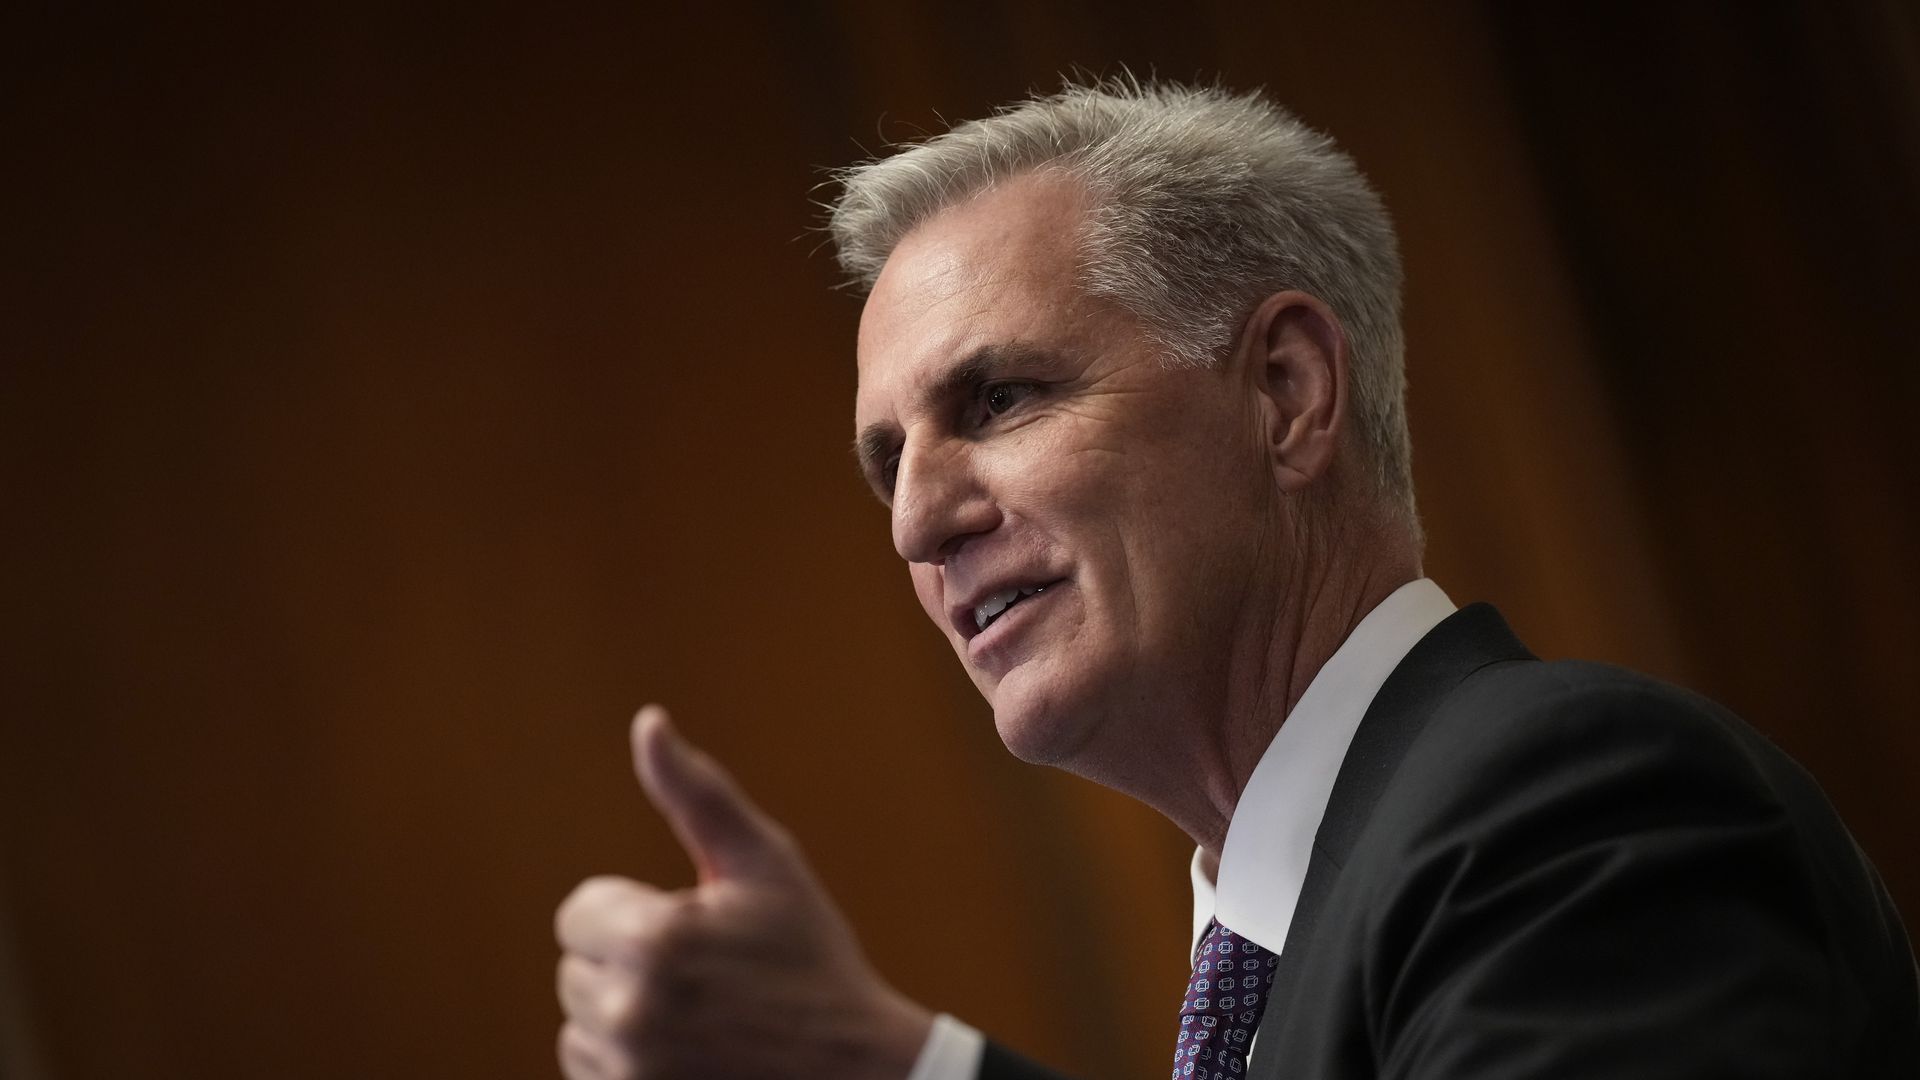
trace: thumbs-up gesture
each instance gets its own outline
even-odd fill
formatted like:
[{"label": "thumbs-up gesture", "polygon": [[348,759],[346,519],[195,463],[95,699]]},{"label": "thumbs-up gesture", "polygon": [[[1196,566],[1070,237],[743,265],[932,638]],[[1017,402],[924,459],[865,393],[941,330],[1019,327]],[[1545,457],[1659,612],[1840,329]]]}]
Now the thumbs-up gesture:
[{"label": "thumbs-up gesture", "polygon": [[889,987],[867,963],[851,929],[813,875],[791,835],[751,803],[714,759],[683,741],[659,706],[642,708],[631,727],[634,761],[640,783],[686,849],[698,870],[698,885],[670,892],[620,877],[591,877],[576,888],[557,910],[556,931],[562,949],[557,988],[567,1019],[558,1039],[562,1072],[571,1080],[822,1077],[903,1079],[910,1071],[931,1028],[931,1014]]}]

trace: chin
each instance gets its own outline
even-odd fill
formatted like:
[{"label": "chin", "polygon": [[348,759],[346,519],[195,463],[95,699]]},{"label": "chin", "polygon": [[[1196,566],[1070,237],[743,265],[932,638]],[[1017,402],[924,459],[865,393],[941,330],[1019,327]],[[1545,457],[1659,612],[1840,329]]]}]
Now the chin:
[{"label": "chin", "polygon": [[1072,769],[1071,764],[1081,753],[1096,724],[1091,719],[1092,709],[1075,706],[1071,695],[1059,695],[1057,682],[1021,677],[1031,673],[1016,670],[987,695],[994,712],[996,730],[1009,752],[1023,762]]},{"label": "chin", "polygon": [[1003,744],[1014,757],[1028,764],[1053,765],[1059,761],[1058,740],[1027,717],[1011,718],[1007,712],[995,709],[996,729]]}]

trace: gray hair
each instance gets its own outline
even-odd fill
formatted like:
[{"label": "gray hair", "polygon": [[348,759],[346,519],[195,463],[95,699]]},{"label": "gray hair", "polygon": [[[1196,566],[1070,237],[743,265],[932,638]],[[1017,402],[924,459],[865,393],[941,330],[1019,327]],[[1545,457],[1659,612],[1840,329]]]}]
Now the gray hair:
[{"label": "gray hair", "polygon": [[841,266],[862,291],[871,289],[894,246],[926,219],[1019,174],[1053,170],[1084,184],[1092,203],[1080,240],[1083,290],[1112,301],[1141,320],[1171,364],[1205,366],[1220,362],[1252,308],[1274,292],[1295,288],[1319,297],[1339,316],[1350,340],[1352,418],[1373,479],[1384,501],[1419,532],[1411,479],[1400,306],[1402,273],[1395,234],[1383,203],[1351,160],[1334,142],[1257,93],[1124,79],[1066,86],[835,174],[841,188],[828,220]]}]

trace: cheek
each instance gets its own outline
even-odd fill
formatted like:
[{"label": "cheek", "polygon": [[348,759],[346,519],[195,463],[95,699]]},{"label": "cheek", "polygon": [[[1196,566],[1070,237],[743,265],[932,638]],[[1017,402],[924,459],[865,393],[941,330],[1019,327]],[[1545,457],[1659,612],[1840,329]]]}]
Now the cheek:
[{"label": "cheek", "polygon": [[940,568],[925,564],[911,564],[909,570],[915,593],[925,613],[944,633],[948,628],[945,613],[944,591]]}]

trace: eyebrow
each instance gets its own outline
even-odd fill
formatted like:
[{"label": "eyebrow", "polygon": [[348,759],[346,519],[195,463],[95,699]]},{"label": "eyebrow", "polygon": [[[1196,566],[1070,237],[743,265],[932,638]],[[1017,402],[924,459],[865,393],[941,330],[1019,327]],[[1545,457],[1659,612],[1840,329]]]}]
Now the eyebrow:
[{"label": "eyebrow", "polygon": [[[967,395],[1012,367],[1055,364],[1063,357],[1056,351],[1028,343],[1015,341],[989,344],[977,348],[939,374],[923,392],[923,399],[932,402],[948,401]],[[896,427],[883,421],[865,426],[856,438],[853,449],[863,475],[878,490],[880,472],[896,439]]]}]

